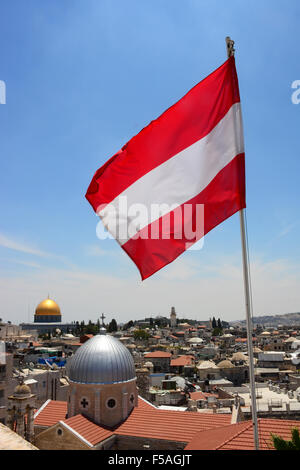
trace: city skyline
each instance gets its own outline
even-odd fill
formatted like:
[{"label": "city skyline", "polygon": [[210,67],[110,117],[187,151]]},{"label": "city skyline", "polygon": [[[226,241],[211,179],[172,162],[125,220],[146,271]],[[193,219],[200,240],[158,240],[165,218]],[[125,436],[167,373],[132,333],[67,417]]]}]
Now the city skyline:
[{"label": "city skyline", "polygon": [[98,221],[84,197],[93,173],[133,136],[226,60],[225,37],[229,35],[235,40],[237,70],[240,86],[246,149],[246,195],[254,316],[283,314],[300,311],[299,274],[300,257],[298,242],[299,217],[298,212],[299,188],[298,129],[300,106],[292,102],[292,85],[299,77],[297,41],[299,4],[292,0],[288,10],[281,4],[268,1],[244,6],[235,0],[228,6],[219,2],[175,1],[143,3],[136,1],[114,3],[91,1],[87,6],[76,0],[66,7],[57,0],[40,5],[36,0],[18,3],[19,13],[16,17],[14,5],[4,5],[0,33],[3,48],[0,77],[6,86],[6,102],[0,105],[1,166],[0,281],[0,316],[15,323],[32,321],[35,308],[48,294],[60,305],[64,321],[97,319],[98,311],[124,322],[151,315],[168,314],[173,304],[181,317],[204,320],[214,315],[228,321],[243,320],[245,316],[239,222],[237,213],[206,236],[202,250],[190,250],[154,276],[142,283],[136,267],[114,240],[99,240],[96,235]]}]

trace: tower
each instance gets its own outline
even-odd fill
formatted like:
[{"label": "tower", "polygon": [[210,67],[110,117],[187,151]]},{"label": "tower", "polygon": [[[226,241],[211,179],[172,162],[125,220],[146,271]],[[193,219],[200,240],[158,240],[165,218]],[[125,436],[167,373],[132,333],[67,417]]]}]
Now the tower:
[{"label": "tower", "polygon": [[171,308],[170,321],[170,325],[172,328],[176,327],[177,322],[176,317],[175,307],[173,307]]},{"label": "tower", "polygon": [[76,352],[72,358],[68,371],[70,385],[68,401],[68,418],[78,414],[82,414],[101,425],[112,427],[126,419],[134,406],[137,406],[138,397],[136,383],[136,373],[133,359],[127,348],[117,339],[107,334],[105,329],[101,328],[98,334],[84,343]]},{"label": "tower", "polygon": [[8,427],[27,440],[32,443],[34,435],[34,426],[33,428],[35,401],[36,395],[32,394],[30,388],[24,382],[22,377],[19,382],[14,391],[13,395],[8,397],[9,402],[8,411],[8,418],[7,423]]}]

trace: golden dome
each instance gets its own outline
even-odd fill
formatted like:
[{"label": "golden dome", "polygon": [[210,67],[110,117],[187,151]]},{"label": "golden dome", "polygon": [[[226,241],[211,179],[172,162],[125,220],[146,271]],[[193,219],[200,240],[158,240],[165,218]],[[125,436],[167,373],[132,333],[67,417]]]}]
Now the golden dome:
[{"label": "golden dome", "polygon": [[60,316],[61,314],[60,309],[57,303],[51,299],[47,298],[48,299],[43,300],[37,307],[35,311],[35,315],[41,316],[43,315],[47,315],[47,316],[51,315]]}]

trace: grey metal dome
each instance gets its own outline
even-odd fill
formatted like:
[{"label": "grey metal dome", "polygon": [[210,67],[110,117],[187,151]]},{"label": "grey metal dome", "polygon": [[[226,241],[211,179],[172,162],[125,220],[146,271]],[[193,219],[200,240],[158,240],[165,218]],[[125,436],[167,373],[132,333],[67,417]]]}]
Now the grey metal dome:
[{"label": "grey metal dome", "polygon": [[105,330],[101,329],[99,334],[86,341],[76,352],[72,358],[68,371],[69,379],[73,382],[88,384],[110,384],[130,381],[136,378],[135,368],[133,358],[128,350],[118,339],[106,334]]}]

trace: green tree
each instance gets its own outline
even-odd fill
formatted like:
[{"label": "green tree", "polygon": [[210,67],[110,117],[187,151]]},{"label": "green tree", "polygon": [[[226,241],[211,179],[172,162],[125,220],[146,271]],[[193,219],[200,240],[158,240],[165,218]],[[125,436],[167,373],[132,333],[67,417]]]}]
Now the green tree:
[{"label": "green tree", "polygon": [[291,431],[291,435],[292,439],[290,440],[285,440],[279,436],[275,434],[271,433],[271,435],[273,443],[275,450],[300,450],[300,440],[299,429],[295,427]]},{"label": "green tree", "polygon": [[215,327],[212,332],[212,336],[221,336],[223,332],[222,329],[221,329],[217,327]]},{"label": "green tree", "polygon": [[135,340],[139,339],[146,340],[150,337],[149,333],[146,332],[146,331],[142,329],[139,329],[134,331],[134,338]]},{"label": "green tree", "polygon": [[117,323],[115,319],[112,319],[108,326],[107,331],[109,332],[113,332],[118,330],[118,328]]},{"label": "green tree", "polygon": [[217,322],[217,327],[220,329],[222,329],[222,324],[220,318],[219,318]]},{"label": "green tree", "polygon": [[126,330],[130,328],[134,325],[134,322],[131,320],[123,326],[123,330]]},{"label": "green tree", "polygon": [[217,326],[217,323],[215,317],[213,317],[212,322],[212,327],[214,330]]}]

